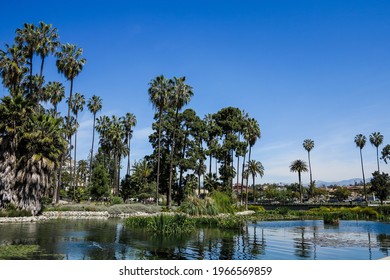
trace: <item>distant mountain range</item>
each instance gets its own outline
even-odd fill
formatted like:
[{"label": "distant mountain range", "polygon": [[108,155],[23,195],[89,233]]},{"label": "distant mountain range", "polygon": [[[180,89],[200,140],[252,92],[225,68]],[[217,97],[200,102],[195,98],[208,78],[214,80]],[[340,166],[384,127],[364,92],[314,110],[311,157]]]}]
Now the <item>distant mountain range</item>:
[{"label": "distant mountain range", "polygon": [[[316,185],[317,187],[334,185],[341,186],[346,186],[355,185],[355,181],[358,184],[364,180],[361,178],[353,178],[351,179],[344,180],[332,182],[320,181],[316,181]],[[370,178],[365,180],[368,182],[372,179]]]}]

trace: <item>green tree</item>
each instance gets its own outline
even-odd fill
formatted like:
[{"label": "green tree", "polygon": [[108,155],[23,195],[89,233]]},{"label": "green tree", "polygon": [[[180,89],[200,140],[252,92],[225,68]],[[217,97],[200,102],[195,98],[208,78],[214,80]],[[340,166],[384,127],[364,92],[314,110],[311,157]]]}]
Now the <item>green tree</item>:
[{"label": "green tree", "polygon": [[[251,176],[252,174],[253,183],[252,188],[253,186],[253,200],[254,204],[256,201],[255,182],[255,177],[257,177],[257,175],[261,175],[259,176],[262,177],[264,176],[264,168],[261,162],[259,161],[254,160],[250,160],[248,163],[248,172]],[[248,202],[246,198],[246,202],[245,204],[247,210],[247,206]]]},{"label": "green tree", "polygon": [[45,95],[45,99],[49,101],[53,106],[54,111],[54,115],[56,118],[58,113],[57,106],[61,101],[62,101],[65,96],[65,89],[61,82],[49,82],[43,89],[43,94]]},{"label": "green tree", "polygon": [[160,173],[161,149],[161,141],[162,119],[162,113],[166,110],[169,103],[169,92],[170,88],[168,80],[162,74],[154,79],[149,83],[149,90],[148,88],[149,99],[155,109],[158,113],[158,144],[157,165],[156,188],[156,202],[158,206],[158,200]]},{"label": "green tree", "polygon": [[371,144],[376,147],[377,158],[377,162],[378,170],[376,170],[380,173],[379,156],[379,147],[383,142],[383,135],[380,134],[380,132],[375,132],[371,134],[369,139]]},{"label": "green tree", "polygon": [[74,169],[74,174],[75,178],[72,178],[73,184],[73,188],[74,192],[77,186],[76,184],[77,180],[77,165],[76,167],[77,160],[77,129],[79,125],[78,124],[78,116],[79,112],[83,111],[85,103],[85,96],[79,93],[76,93],[73,100],[71,105],[72,109],[72,111],[75,115],[76,128],[75,135],[74,155],[74,164],[75,162]]},{"label": "green tree", "polygon": [[92,172],[91,181],[90,194],[95,200],[99,200],[103,198],[104,197],[108,197],[109,195],[109,175],[106,169],[102,164],[99,163],[98,162]]},{"label": "green tree", "polygon": [[303,143],[303,146],[306,151],[307,151],[308,155],[309,170],[310,176],[310,192],[313,193],[314,184],[313,181],[312,176],[311,161],[310,156],[310,152],[314,147],[314,141],[311,139],[305,139]]},{"label": "green tree", "polygon": [[174,126],[170,156],[170,171],[168,191],[167,198],[167,206],[171,207],[172,186],[173,174],[173,160],[174,162],[173,156],[176,151],[175,150],[176,139],[178,127],[178,122],[179,118],[178,116],[179,112],[190,100],[193,95],[192,87],[185,83],[185,77],[181,77],[179,78],[175,77],[169,81],[170,86],[169,97],[169,106],[175,109]]},{"label": "green tree", "polygon": [[381,155],[382,155],[381,159],[385,161],[386,165],[387,164],[387,160],[390,160],[390,146],[388,143],[382,150]]},{"label": "green tree", "polygon": [[134,114],[130,113],[126,113],[125,117],[122,118],[122,120],[126,134],[125,141],[127,145],[128,152],[127,159],[127,170],[126,174],[129,175],[130,175],[130,144],[133,132],[133,127],[136,126],[137,122],[136,116]]},{"label": "green tree", "polygon": [[367,194],[365,178],[363,161],[362,150],[364,147],[366,143],[366,138],[364,135],[360,134],[358,134],[357,136],[356,134],[354,141],[357,147],[358,147],[360,151],[360,155],[362,172],[363,179],[364,193],[364,199],[367,200]]},{"label": "green tree", "polygon": [[302,203],[303,185],[302,187],[301,173],[303,172],[307,172],[308,170],[306,162],[305,162],[301,160],[294,160],[290,165],[290,171],[293,172],[297,172],[298,174],[299,187],[300,199],[300,203]]},{"label": "green tree", "polygon": [[17,45],[10,46],[5,43],[6,51],[0,50],[0,75],[4,86],[9,89],[11,95],[15,96],[22,93],[22,82],[26,73],[28,72],[28,67],[25,66],[26,60],[21,46]]},{"label": "green tree", "polygon": [[102,100],[99,96],[93,95],[88,101],[88,102],[87,106],[89,110],[93,115],[93,130],[91,148],[90,159],[89,174],[92,174],[92,163],[93,157],[94,143],[96,124],[96,115],[102,108]]},{"label": "green tree", "polygon": [[37,46],[36,53],[40,56],[41,60],[39,79],[40,82],[38,91],[40,95],[41,93],[43,82],[43,73],[44,63],[47,56],[51,54],[55,53],[56,49],[60,44],[58,40],[59,37],[57,29],[52,27],[52,24],[47,24],[41,21],[36,29],[37,35]]},{"label": "green tree", "polygon": [[[66,79],[70,81],[70,90],[68,100],[68,112],[67,117],[69,122],[72,108],[73,100],[73,95],[72,97],[74,80],[81,72],[86,62],[86,59],[81,57],[83,50],[71,44],[65,44],[61,46],[61,51],[55,54],[57,58],[56,64],[58,71],[64,75]],[[67,127],[69,127],[69,123],[67,123]],[[70,151],[70,145],[69,148]]]},{"label": "green tree", "polygon": [[27,58],[27,62],[29,67],[29,75],[28,79],[29,83],[28,89],[28,94],[33,97],[35,102],[38,103],[37,92],[35,96],[31,95],[33,94],[32,80],[33,82],[33,58],[34,54],[38,49],[38,32],[36,27],[34,24],[24,23],[24,27],[16,29],[16,34],[15,41],[22,49],[25,57]]},{"label": "green tree", "polygon": [[[252,161],[251,160],[251,154],[252,148],[260,137],[261,137],[261,134],[260,127],[257,121],[253,118],[247,118],[245,119],[246,123],[244,127],[244,138],[246,141],[249,148],[248,158],[248,162]],[[247,179],[246,181],[246,203],[247,205],[248,189],[249,183]],[[244,159],[245,161],[245,157],[244,155]]]},{"label": "green tree", "polygon": [[389,174],[382,172],[381,175],[378,171],[374,171],[376,172],[372,173],[373,177],[371,180],[371,184],[372,184],[370,191],[375,193],[378,197],[380,200],[382,205],[384,204],[383,203],[387,198],[390,194],[390,179]]},{"label": "green tree", "polygon": [[338,201],[343,201],[347,199],[351,195],[351,191],[347,188],[345,187],[341,187],[339,186],[334,190],[333,195]]}]

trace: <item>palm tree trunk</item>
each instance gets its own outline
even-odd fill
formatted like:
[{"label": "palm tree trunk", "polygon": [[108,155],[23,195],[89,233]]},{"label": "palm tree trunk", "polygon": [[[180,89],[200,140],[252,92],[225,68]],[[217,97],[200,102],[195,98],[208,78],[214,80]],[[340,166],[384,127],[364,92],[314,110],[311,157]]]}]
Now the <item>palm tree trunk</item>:
[{"label": "palm tree trunk", "polygon": [[43,79],[42,81],[43,76],[43,72],[45,57],[42,57],[41,65],[40,69],[39,82],[39,91],[38,91],[40,95],[42,93]]},{"label": "palm tree trunk", "polygon": [[246,153],[245,153],[243,158],[242,169],[241,185],[241,198],[240,200],[242,206],[243,204],[243,193],[244,179],[245,165]]},{"label": "palm tree trunk", "polygon": [[301,203],[303,202],[302,197],[302,188],[301,177],[301,173],[302,172],[298,171],[299,183],[299,187],[300,199],[300,203]]},{"label": "palm tree trunk", "polygon": [[253,176],[253,202],[255,205],[256,201],[255,188],[255,175],[251,175]]},{"label": "palm tree trunk", "polygon": [[212,156],[210,151],[209,160],[209,174],[211,180],[212,177]]},{"label": "palm tree trunk", "polygon": [[308,160],[309,164],[310,178],[310,184],[311,186],[313,182],[312,177],[311,163],[310,156],[310,152],[308,152]]},{"label": "palm tree trunk", "polygon": [[175,118],[175,122],[172,141],[172,146],[170,156],[170,172],[168,190],[167,201],[167,205],[169,209],[171,206],[172,187],[173,168],[173,157],[175,149],[176,133],[178,118],[178,108],[176,109]]},{"label": "palm tree trunk", "polygon": [[121,156],[119,153],[118,157],[117,170],[118,175],[117,176],[117,180],[116,185],[117,189],[116,191],[118,196],[120,192],[119,193],[120,183],[120,170]]},{"label": "palm tree trunk", "polygon": [[[246,187],[246,199],[245,204],[247,210],[248,204],[248,181],[249,181],[247,178]],[[252,146],[250,145],[249,144],[249,149],[248,162],[250,162],[251,154],[251,150]]]},{"label": "palm tree trunk", "polygon": [[128,155],[127,170],[127,175],[130,175],[130,132],[128,135]]},{"label": "palm tree trunk", "polygon": [[158,149],[157,166],[157,172],[156,189],[156,204],[158,207],[159,197],[158,199],[159,193],[159,188],[160,170],[160,166],[161,148],[161,131],[162,113],[162,109],[160,109],[159,114],[159,128],[158,145]]},{"label": "palm tree trunk", "polygon": [[89,172],[90,180],[91,182],[92,172],[92,165],[93,157],[94,141],[95,129],[96,113],[94,113],[93,128],[92,142],[91,149],[90,161]]},{"label": "palm tree trunk", "polygon": [[362,149],[360,149],[361,164],[362,170],[363,181],[364,193],[364,198],[367,203],[367,193],[365,180],[364,169],[363,162],[362,153]]},{"label": "palm tree trunk", "polygon": [[379,157],[379,155],[378,146],[377,148],[376,146],[377,158],[377,163],[378,169],[378,173],[380,173]]},{"label": "palm tree trunk", "polygon": [[77,186],[77,154],[77,126],[78,116],[78,112],[76,112],[76,127],[75,138],[74,155],[74,174],[73,183],[75,189]]}]

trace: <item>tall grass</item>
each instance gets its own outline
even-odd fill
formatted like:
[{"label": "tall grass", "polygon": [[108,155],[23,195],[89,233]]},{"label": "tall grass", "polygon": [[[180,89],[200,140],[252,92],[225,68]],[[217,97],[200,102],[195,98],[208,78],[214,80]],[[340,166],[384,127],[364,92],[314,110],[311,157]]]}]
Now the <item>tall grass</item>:
[{"label": "tall grass", "polygon": [[241,229],[245,222],[240,218],[232,215],[220,216],[187,216],[182,214],[168,215],[161,214],[154,216],[134,217],[130,217],[126,219],[125,225],[134,228],[141,228],[148,232],[156,234],[171,235],[184,234],[192,232],[198,227],[204,226],[213,227],[217,227],[223,229]]}]

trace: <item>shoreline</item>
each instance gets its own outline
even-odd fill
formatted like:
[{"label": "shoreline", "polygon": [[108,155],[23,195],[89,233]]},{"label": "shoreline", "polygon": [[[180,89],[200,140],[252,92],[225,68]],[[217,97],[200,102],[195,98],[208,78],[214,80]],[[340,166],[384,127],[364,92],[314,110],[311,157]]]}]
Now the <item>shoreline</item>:
[{"label": "shoreline", "polygon": [[[169,215],[173,215],[178,213],[170,212],[159,212],[151,213],[141,212],[125,213],[111,214],[107,211],[50,211],[44,212],[38,216],[11,217],[0,217],[0,223],[7,223],[30,222],[37,222],[50,220],[57,219],[102,219],[117,218],[140,217],[147,217],[154,216],[162,214]],[[241,216],[250,215],[254,214],[254,211],[244,211],[235,213],[236,216]]]}]

